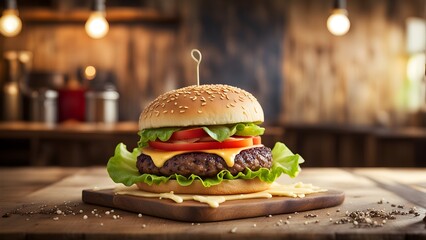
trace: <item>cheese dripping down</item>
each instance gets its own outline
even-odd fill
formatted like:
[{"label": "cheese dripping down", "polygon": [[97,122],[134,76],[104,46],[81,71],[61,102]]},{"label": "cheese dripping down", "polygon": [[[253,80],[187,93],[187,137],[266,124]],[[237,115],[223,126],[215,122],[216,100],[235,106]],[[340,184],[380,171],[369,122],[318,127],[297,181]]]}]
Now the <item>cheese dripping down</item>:
[{"label": "cheese dripping down", "polygon": [[141,152],[146,155],[150,156],[155,166],[159,168],[163,166],[166,161],[177,155],[193,152],[199,152],[210,153],[215,154],[223,158],[228,167],[233,167],[235,158],[236,154],[237,155],[242,151],[248,149],[257,147],[261,147],[264,145],[255,145],[253,146],[238,148],[214,149],[190,151],[163,151],[148,147],[141,149]]}]

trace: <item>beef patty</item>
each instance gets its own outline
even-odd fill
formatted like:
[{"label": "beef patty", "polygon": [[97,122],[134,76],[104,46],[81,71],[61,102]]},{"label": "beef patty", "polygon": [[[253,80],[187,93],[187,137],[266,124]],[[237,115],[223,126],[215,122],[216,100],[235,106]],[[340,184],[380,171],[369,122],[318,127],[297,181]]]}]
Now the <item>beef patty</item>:
[{"label": "beef patty", "polygon": [[244,150],[235,156],[234,166],[229,168],[223,158],[215,154],[199,152],[186,153],[175,156],[165,162],[163,166],[159,168],[155,166],[150,156],[143,154],[137,157],[137,168],[141,174],[146,173],[165,176],[169,176],[175,173],[189,177],[192,173],[202,177],[212,177],[221,171],[225,169],[229,170],[234,175],[245,170],[247,168],[253,170],[257,170],[260,168],[270,168],[272,165],[272,158],[271,149],[266,147],[257,147]]}]

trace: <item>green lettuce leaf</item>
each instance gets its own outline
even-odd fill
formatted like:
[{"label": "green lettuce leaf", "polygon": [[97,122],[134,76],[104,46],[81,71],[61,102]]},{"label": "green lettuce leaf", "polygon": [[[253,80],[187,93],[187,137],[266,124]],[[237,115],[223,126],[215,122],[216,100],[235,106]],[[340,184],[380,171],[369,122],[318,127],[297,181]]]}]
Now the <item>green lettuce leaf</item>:
[{"label": "green lettuce leaf", "polygon": [[164,128],[144,129],[140,131],[139,130],[140,139],[137,145],[141,148],[147,146],[149,141],[155,141],[156,139],[160,139],[161,141],[165,141],[169,140],[172,134],[176,131],[180,130],[182,128],[165,127]]},{"label": "green lettuce leaf", "polygon": [[143,182],[149,185],[164,183],[171,179],[176,180],[180,185],[185,186],[191,185],[194,180],[198,180],[206,187],[208,187],[219,184],[224,180],[243,179],[252,179],[256,177],[265,182],[271,183],[275,181],[281,174],[285,174],[291,177],[296,177],[301,170],[299,164],[304,162],[303,158],[297,154],[293,154],[283,143],[277,142],[272,150],[273,162],[271,169],[264,168],[254,171],[246,169],[245,173],[241,172],[236,175],[232,175],[228,170],[223,170],[214,177],[210,178],[202,178],[199,176],[192,174],[191,176],[187,177],[177,174],[172,175],[167,177],[150,174],[140,174],[136,166],[137,156],[140,155],[140,151],[137,147],[131,152],[129,152],[123,142],[117,145],[114,156],[109,159],[107,166],[107,170],[112,180],[117,183],[122,183],[127,186],[130,186],[138,182]]},{"label": "green lettuce leaf", "polygon": [[[233,135],[244,136],[256,136],[264,134],[265,129],[253,123],[238,123],[233,125],[216,125],[206,126],[202,127],[205,132],[211,137],[217,141],[221,142]],[[159,138],[161,141],[165,141],[169,140],[173,133],[183,128],[164,127],[166,128],[162,128],[144,129],[139,131],[140,139],[137,145],[141,148],[147,146],[149,141],[154,141]]]},{"label": "green lettuce leaf", "polygon": [[230,137],[234,135],[243,136],[256,136],[261,135],[264,133],[265,129],[253,123],[236,123],[238,124],[230,125],[212,126],[208,126],[202,127],[207,134],[211,137],[217,141],[221,142]]}]

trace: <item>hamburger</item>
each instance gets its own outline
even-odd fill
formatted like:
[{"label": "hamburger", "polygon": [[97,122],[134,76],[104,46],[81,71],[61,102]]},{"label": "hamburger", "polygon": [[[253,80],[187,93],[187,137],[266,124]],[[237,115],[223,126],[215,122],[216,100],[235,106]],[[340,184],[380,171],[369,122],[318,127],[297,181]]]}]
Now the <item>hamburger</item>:
[{"label": "hamburger", "polygon": [[272,150],[266,146],[262,145],[261,137],[265,129],[259,126],[264,120],[264,115],[262,107],[254,96],[245,90],[227,85],[194,85],[167,92],[159,96],[144,109],[139,118],[139,132],[140,140],[137,147],[130,153],[122,142],[117,145],[114,156],[109,159],[107,166],[107,171],[114,182],[129,186],[136,184],[140,190],[157,193],[170,192],[186,194],[196,194],[217,195],[250,193],[265,190],[281,175],[285,174],[291,177],[296,177],[300,171],[299,164],[303,162],[302,157],[297,154],[293,154],[283,143],[276,143]]}]

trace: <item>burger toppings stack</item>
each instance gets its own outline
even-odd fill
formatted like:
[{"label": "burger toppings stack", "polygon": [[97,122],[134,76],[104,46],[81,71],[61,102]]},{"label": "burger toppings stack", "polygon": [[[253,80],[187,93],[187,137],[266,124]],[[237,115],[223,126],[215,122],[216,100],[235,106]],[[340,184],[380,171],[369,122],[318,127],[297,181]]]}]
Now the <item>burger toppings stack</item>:
[{"label": "burger toppings stack", "polygon": [[276,143],[272,150],[262,144],[261,136],[266,130],[259,126],[264,120],[263,110],[256,98],[247,91],[227,85],[195,85],[171,91],[159,96],[144,109],[139,118],[140,138],[137,147],[130,153],[124,144],[119,144],[115,150],[115,154],[108,162],[107,169],[110,176],[115,182],[129,186],[135,184],[142,190],[153,192],[166,192],[198,194],[235,194],[256,192],[264,190],[282,174],[286,174],[292,177],[296,177],[300,170],[299,164],[304,160],[297,154],[293,154],[283,143]]}]

